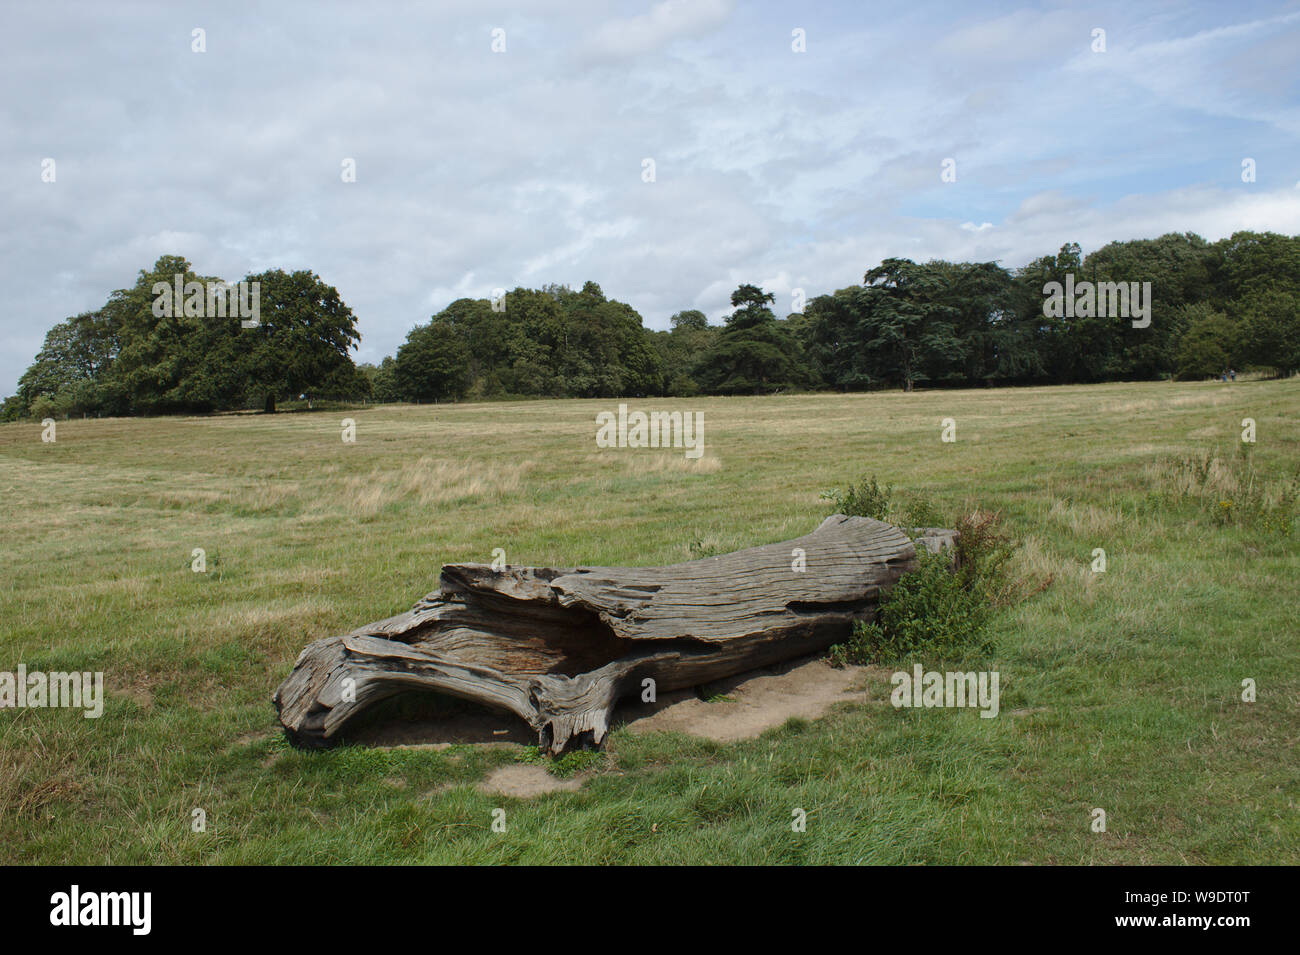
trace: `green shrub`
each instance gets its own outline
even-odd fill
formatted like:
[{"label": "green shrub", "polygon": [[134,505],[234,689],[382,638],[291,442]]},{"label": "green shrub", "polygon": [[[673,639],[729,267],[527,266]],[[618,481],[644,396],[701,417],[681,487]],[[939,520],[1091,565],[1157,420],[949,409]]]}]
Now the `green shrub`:
[{"label": "green shrub", "polygon": [[834,512],[850,516],[863,516],[887,522],[906,529],[945,526],[942,511],[926,497],[916,492],[904,492],[896,498],[893,485],[881,486],[873,474],[870,479],[864,479],[842,491],[833,488],[821,494],[821,499],[832,501]]},{"label": "green shrub", "polygon": [[837,489],[832,489],[823,493],[821,499],[833,501],[834,512],[850,516],[863,516],[882,521],[888,521],[892,511],[891,497],[893,490],[892,485],[881,488],[873,474],[869,481],[864,479],[856,485],[851,485],[843,492]]},{"label": "green shrub", "polygon": [[1013,601],[1014,589],[1007,566],[1014,547],[1002,531],[999,514],[975,510],[954,522],[958,535],[955,555],[950,549],[934,555],[921,548],[916,569],[901,576],[892,589],[882,596],[874,622],[858,621],[849,642],[831,647],[828,658],[832,665],[896,662],[924,651],[945,658],[960,658],[971,654],[986,655],[994,651],[987,627],[995,609]]},{"label": "green shrub", "polygon": [[849,643],[832,648],[831,662],[863,664],[900,661],[922,651],[944,658],[960,658],[970,653],[989,654],[993,648],[987,633],[987,624],[993,608],[984,585],[972,586],[960,571],[953,572],[951,553],[932,554],[925,552],[919,556],[917,569],[901,577],[881,601],[875,622],[858,621]]},{"label": "green shrub", "polygon": [[866,516],[908,529],[927,527],[951,527],[958,532],[955,554],[948,549],[935,556],[918,546],[918,567],[905,575],[881,598],[874,622],[858,622],[849,641],[830,647],[828,659],[834,666],[892,661],[923,651],[949,656],[992,652],[992,644],[985,631],[994,609],[1012,602],[1016,589],[1007,569],[1014,545],[1002,531],[999,513],[975,510],[952,522],[930,499],[913,491],[896,498],[893,485],[882,486],[874,475],[842,491],[833,488],[821,497],[832,502],[836,512],[852,516]]},{"label": "green shrub", "polygon": [[906,529],[947,526],[947,519],[939,508],[927,498],[919,494],[911,493],[896,508],[896,523]]},{"label": "green shrub", "polygon": [[67,409],[50,396],[46,395],[41,395],[32,401],[29,407],[30,416],[34,419],[41,420],[48,418],[56,418],[65,417]]},{"label": "green shrub", "polygon": [[1010,604],[1014,598],[1015,583],[1007,570],[1014,548],[1010,538],[1002,532],[1000,513],[976,510],[964,515],[955,522],[957,561],[956,572],[967,589],[981,597],[991,608]]}]

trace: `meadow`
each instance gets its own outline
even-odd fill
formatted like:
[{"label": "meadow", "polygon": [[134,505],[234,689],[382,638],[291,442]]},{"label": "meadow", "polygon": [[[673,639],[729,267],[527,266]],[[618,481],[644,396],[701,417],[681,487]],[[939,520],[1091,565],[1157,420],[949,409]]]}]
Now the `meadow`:
[{"label": "meadow", "polygon": [[[99,720],[68,709],[0,709],[0,862],[55,864],[587,863],[1300,864],[1300,532],[1291,523],[1300,468],[1300,378],[838,395],[627,400],[631,409],[703,412],[705,452],[596,447],[596,416],[619,402],[586,400],[392,406],[206,417],[59,421],[53,443],[34,422],[0,425],[3,542],[0,546],[0,669],[104,671],[108,701]],[[521,744],[292,750],[280,735],[270,698],[306,643],[404,610],[435,585],[441,563],[491,560],[499,547],[510,564],[656,565],[802,535],[830,512],[822,493],[872,474],[953,514],[997,509],[1018,546],[1013,563],[1025,594],[992,622],[1002,699],[996,720],[971,711],[890,707],[888,666],[862,671],[869,698],[735,742],[615,728],[606,754],[583,759],[580,788],[523,799],[487,794],[476,785],[495,767],[538,759]],[[941,419],[955,419],[956,441],[941,442]],[[807,811],[806,832],[791,831],[793,809]],[[1255,420],[1256,442],[1242,443],[1242,419]],[[355,444],[342,441],[342,419],[355,420]],[[205,551],[206,573],[192,572],[193,549]],[[506,809],[507,832],[491,829],[496,808]],[[1106,832],[1093,831],[1095,808],[1106,810]],[[1093,571],[1095,548],[1105,549],[1106,571]],[[1243,701],[1243,680],[1254,680],[1256,699]]]}]

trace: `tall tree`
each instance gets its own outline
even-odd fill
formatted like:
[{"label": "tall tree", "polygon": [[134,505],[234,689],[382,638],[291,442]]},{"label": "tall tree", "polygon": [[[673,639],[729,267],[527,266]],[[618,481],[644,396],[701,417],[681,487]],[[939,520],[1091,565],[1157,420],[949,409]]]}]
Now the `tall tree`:
[{"label": "tall tree", "polygon": [[889,258],[863,276],[868,288],[868,306],[864,316],[865,346],[883,357],[895,370],[895,379],[909,392],[919,381],[952,379],[954,367],[959,367],[963,357],[962,343],[957,333],[955,308],[945,300],[945,283],[941,268],[934,265],[921,266],[907,259]]},{"label": "tall tree", "polygon": [[1176,377],[1183,380],[1194,380],[1217,376],[1236,364],[1234,356],[1237,351],[1237,329],[1224,313],[1213,310],[1207,301],[1182,306],[1181,324],[1186,327],[1186,332],[1182,335],[1175,358]]},{"label": "tall tree", "polygon": [[785,322],[778,322],[769,306],[775,297],[754,285],[743,284],[730,297],[735,310],[696,370],[696,376],[705,391],[723,394],[760,394],[806,385],[808,378],[800,343]]},{"label": "tall tree", "polygon": [[222,281],[217,277],[197,275],[182,256],[164,255],[148,271],[141,270],[133,287],[113,292],[103,309],[121,344],[106,384],[122,396],[132,413],[150,414],[212,411],[236,400],[231,392],[238,387],[236,370],[220,364],[220,356],[226,353],[223,340],[231,334],[229,322],[238,327],[238,319],[219,319],[208,315],[206,297],[187,292],[173,301],[171,290],[179,285],[183,289],[204,289]]},{"label": "tall tree", "polygon": [[244,378],[248,395],[262,395],[265,412],[274,413],[277,401],[309,391],[338,374],[343,367],[351,364],[350,350],[360,341],[351,309],[342,300],[337,290],[306,269],[288,273],[278,269],[247,276],[243,281],[260,283],[260,323],[254,328],[239,328],[230,353]]},{"label": "tall tree", "polygon": [[125,408],[116,406],[106,409],[102,406],[107,393],[103,384],[119,347],[117,334],[107,310],[82,313],[57,324],[46,334],[44,342],[33,363],[18,380],[17,406],[26,411],[43,399],[50,410],[56,413],[101,412],[121,413]]},{"label": "tall tree", "polygon": [[399,394],[405,399],[415,401],[457,400],[463,397],[469,386],[469,349],[450,323],[435,321],[427,325],[417,327],[410,332],[405,343],[398,349],[393,368],[394,381]]},{"label": "tall tree", "polygon": [[1251,364],[1274,369],[1278,374],[1287,375],[1300,370],[1300,236],[1291,237],[1272,233],[1238,232],[1214,245],[1215,262],[1220,294],[1226,299],[1223,310],[1236,322],[1242,357]]}]

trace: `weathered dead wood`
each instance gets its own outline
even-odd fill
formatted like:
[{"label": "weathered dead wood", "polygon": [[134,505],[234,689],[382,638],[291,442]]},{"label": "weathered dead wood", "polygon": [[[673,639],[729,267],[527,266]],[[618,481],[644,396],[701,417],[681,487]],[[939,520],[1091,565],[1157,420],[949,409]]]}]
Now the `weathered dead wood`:
[{"label": "weathered dead wood", "polygon": [[[425,596],[410,611],[307,646],[273,699],[289,738],[298,745],[329,746],[345,723],[376,701],[414,687],[467,699],[516,714],[537,730],[541,748],[555,754],[577,743],[602,744],[614,704],[621,696],[641,692],[643,679],[654,679],[657,692],[689,687],[790,658],[817,652],[849,636],[854,619],[872,619],[880,592],[916,564],[914,541],[898,528],[868,518],[834,515],[805,537],[665,567],[554,569],[463,564],[443,566],[439,591]],[[914,532],[932,551],[953,541],[953,531],[930,529]]]}]

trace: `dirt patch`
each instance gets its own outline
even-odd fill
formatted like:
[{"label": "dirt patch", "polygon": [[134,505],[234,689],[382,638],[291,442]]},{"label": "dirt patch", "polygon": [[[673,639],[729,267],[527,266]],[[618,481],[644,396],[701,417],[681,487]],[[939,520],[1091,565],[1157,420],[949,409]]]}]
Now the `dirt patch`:
[{"label": "dirt patch", "polygon": [[[675,731],[723,742],[752,738],[793,718],[817,719],[838,702],[865,702],[868,667],[831,668],[821,657],[800,659],[751,671],[697,688],[660,694],[656,704],[643,704],[631,697],[614,710],[612,726],[624,725],[632,732]],[[537,735],[527,724],[509,714],[479,709],[423,718],[380,721],[346,733],[346,741],[369,746],[442,749],[458,744],[493,745],[537,745]],[[555,780],[541,766],[521,768],[540,770],[548,779]]]},{"label": "dirt patch", "polygon": [[108,694],[111,698],[115,696],[129,698],[145,710],[152,710],[154,704],[152,691],[149,685],[142,683],[115,688],[108,688]]},{"label": "dirt patch", "polygon": [[364,727],[346,735],[348,741],[376,747],[398,747],[444,749],[456,744],[528,744],[537,745],[537,734],[526,723],[509,713],[475,712],[456,713],[443,717],[408,720],[396,720]]},{"label": "dirt patch", "polygon": [[756,737],[766,730],[782,725],[790,718],[817,719],[838,702],[865,702],[867,693],[863,687],[868,670],[861,667],[832,668],[819,658],[806,658],[768,668],[751,671],[697,689],[661,694],[655,704],[624,704],[615,711],[615,726],[622,721],[631,732],[674,731],[724,742]]},{"label": "dirt patch", "polygon": [[478,784],[478,788],[484,792],[518,798],[529,798],[551,792],[578,790],[582,784],[580,779],[560,779],[550,774],[544,766],[532,764],[517,764],[499,767]]}]

